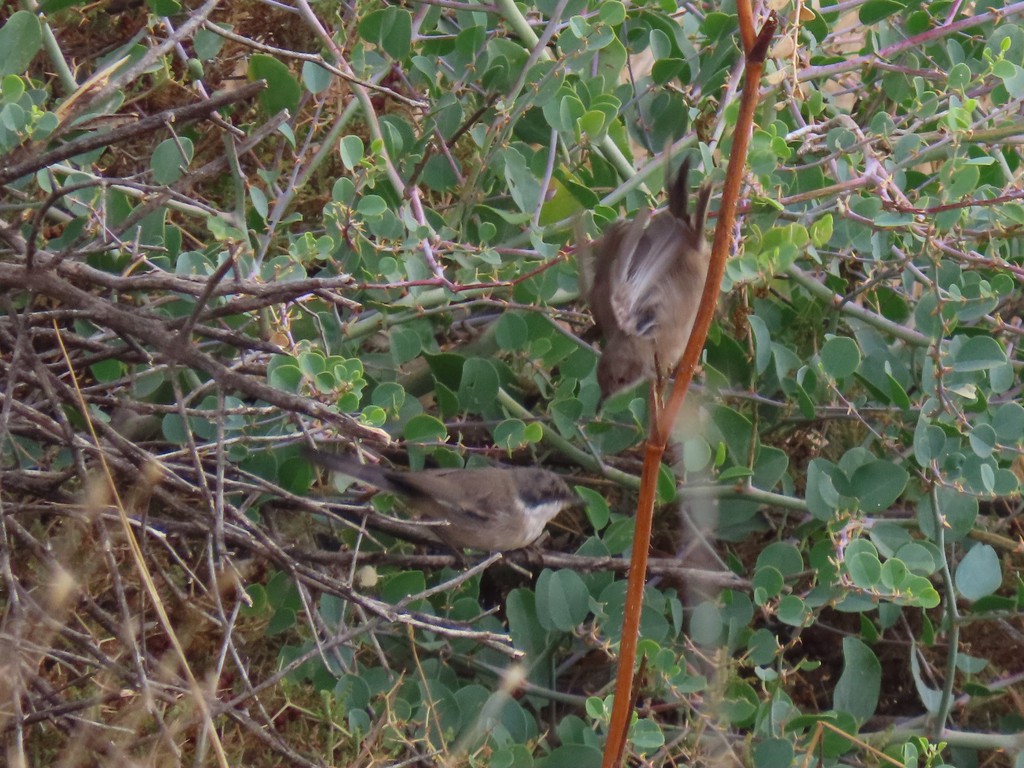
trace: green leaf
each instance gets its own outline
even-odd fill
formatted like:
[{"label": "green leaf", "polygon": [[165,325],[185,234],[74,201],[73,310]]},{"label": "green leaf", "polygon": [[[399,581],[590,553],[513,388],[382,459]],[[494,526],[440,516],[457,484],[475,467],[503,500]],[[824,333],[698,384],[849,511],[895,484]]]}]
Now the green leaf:
[{"label": "green leaf", "polygon": [[306,61],[302,67],[302,80],[307,90],[314,94],[318,94],[327,90],[333,81],[334,75],[328,70],[316,62]]},{"label": "green leaf", "polygon": [[763,549],[757,557],[756,567],[770,566],[776,569],[784,576],[795,576],[804,569],[803,559],[799,549],[793,544],[786,542],[773,542]]},{"label": "green leaf", "polygon": [[154,15],[159,16],[170,16],[175,15],[180,12],[181,7],[180,3],[175,0],[146,0],[147,4]]},{"label": "green leaf", "polygon": [[832,237],[833,233],[833,216],[829,213],[817,217],[809,229],[809,235],[812,243],[817,247],[821,247],[827,244]]},{"label": "green leaf", "polygon": [[525,348],[529,341],[529,330],[526,320],[517,312],[503,312],[499,318],[495,327],[496,340],[501,350],[513,351]]},{"label": "green leaf", "polygon": [[285,358],[289,363],[271,364],[268,368],[267,382],[275,388],[294,393],[299,391],[303,378],[302,370],[294,364],[291,358]]},{"label": "green leaf", "polygon": [[192,141],[184,137],[163,140],[156,148],[152,154],[150,164],[153,171],[153,178],[156,183],[162,185],[169,185],[178,180],[187,169],[193,157],[194,150]]},{"label": "green leaf", "polygon": [[888,509],[902,494],[909,480],[909,473],[901,467],[887,460],[876,460],[859,467],[854,473],[850,481],[852,493],[859,501],[861,510],[872,514]]},{"label": "green leaf", "polygon": [[346,135],[340,139],[340,154],[342,163],[346,169],[352,170],[357,166],[364,156],[364,146],[360,137],[353,135]]},{"label": "green leaf", "polygon": [[0,101],[10,104],[20,101],[25,92],[26,84],[22,78],[16,75],[7,75],[0,78]]},{"label": "green leaf", "polygon": [[754,589],[755,603],[762,606],[779,595],[784,586],[784,579],[782,573],[770,566],[765,566],[757,569],[752,584]]},{"label": "green leaf", "polygon": [[114,359],[110,359],[93,364],[89,368],[91,372],[98,382],[110,382],[115,381],[123,376],[125,371],[125,366],[121,361]]},{"label": "green leaf", "polygon": [[624,4],[616,0],[605,0],[600,4],[599,14],[599,18],[608,25],[615,26],[622,23],[626,17],[626,10]]},{"label": "green leaf", "polygon": [[25,10],[14,11],[0,30],[0,76],[11,74],[21,74],[26,71],[42,44],[42,32],[40,23],[35,14]]},{"label": "green leaf", "polygon": [[396,326],[390,330],[390,341],[392,357],[396,365],[401,365],[418,357],[422,350],[422,340],[419,334],[414,329],[404,326]]},{"label": "green leaf", "polygon": [[719,429],[729,451],[730,458],[739,465],[746,465],[750,457],[750,445],[753,438],[753,426],[749,419],[735,410],[726,406],[718,406],[714,411],[712,416],[714,424]]},{"label": "green leaf", "polygon": [[913,441],[914,456],[919,466],[925,467],[929,466],[930,462],[942,456],[946,445],[946,436],[941,428],[931,424],[925,415],[926,409],[923,408],[915,429]]},{"label": "green leaf", "polygon": [[165,415],[161,421],[161,425],[162,433],[167,441],[176,445],[185,445],[188,441],[188,434],[185,423],[179,414],[175,413],[170,413]]},{"label": "green leaf", "polygon": [[735,681],[728,684],[721,706],[723,715],[729,723],[735,726],[743,726],[750,722],[758,710],[759,701],[756,693],[752,686],[744,682]]},{"label": "green leaf", "polygon": [[263,190],[256,186],[251,186],[248,190],[250,199],[252,203],[253,209],[261,219],[265,221],[269,212],[269,202]]},{"label": "green leaf", "polygon": [[844,637],[843,643],[844,669],[835,686],[833,704],[835,709],[852,715],[861,724],[873,715],[877,707],[881,685],[882,670],[877,658],[869,647],[854,637]]},{"label": "green leaf", "polygon": [[427,414],[419,414],[408,421],[403,430],[404,437],[411,442],[425,443],[444,442],[448,437],[445,425],[435,417]]},{"label": "green leaf", "polygon": [[250,80],[266,80],[268,87],[259,94],[261,104],[267,112],[273,115],[286,108],[292,116],[296,114],[301,94],[300,86],[286,65],[272,56],[261,54],[253,54],[249,59],[248,75]]},{"label": "green leaf", "polygon": [[579,133],[589,137],[593,140],[600,138],[603,131],[605,118],[602,112],[595,110],[590,110],[580,117],[577,123]]},{"label": "green leaf", "polygon": [[1016,402],[1011,401],[1003,404],[996,409],[992,417],[992,423],[996,433],[997,439],[1003,442],[1016,445],[1024,438],[1024,406]]},{"label": "green leaf", "polygon": [[601,531],[608,524],[610,517],[610,510],[607,501],[603,495],[589,488],[582,486],[577,486],[576,491],[584,501],[586,514],[589,521],[595,531]]},{"label": "green leaf", "polygon": [[795,595],[787,595],[780,600],[776,614],[779,620],[783,623],[790,626],[798,627],[806,625],[811,614],[804,600]]},{"label": "green leaf", "polygon": [[556,630],[568,633],[584,621],[589,613],[589,604],[590,596],[585,583],[577,572],[570,570],[553,571],[545,568],[538,578],[536,589],[537,618],[541,625],[549,631]]},{"label": "green leaf", "polygon": [[386,201],[378,195],[369,194],[361,197],[356,207],[360,215],[366,218],[380,218],[388,209]]},{"label": "green leaf", "polygon": [[910,655],[912,676],[919,696],[927,711],[934,714],[938,712],[942,697],[942,691],[931,687],[923,679],[920,661],[920,652],[916,642],[911,645]]},{"label": "green leaf", "polygon": [[880,581],[886,590],[893,592],[898,591],[906,580],[908,575],[908,571],[906,565],[898,559],[888,559],[882,565],[882,569],[880,577]]},{"label": "green leaf", "polygon": [[[955,488],[947,487],[938,487],[935,493],[944,528],[945,540],[949,543],[963,540],[973,528],[979,512],[978,499]],[[933,541],[937,539],[936,517],[931,494],[922,497],[918,505],[917,518],[921,531]]]},{"label": "green leaf", "polygon": [[967,553],[957,567],[954,580],[957,590],[967,599],[973,601],[994,593],[1002,583],[1002,575],[999,559],[994,549],[989,544],[975,544]]},{"label": "green leaf", "polygon": [[829,520],[837,509],[840,501],[840,494],[836,487],[835,481],[842,473],[835,465],[823,459],[817,458],[808,463],[807,478],[806,499],[809,510],[814,517],[820,520]]},{"label": "green leaf", "polygon": [[723,624],[723,618],[720,608],[714,602],[706,601],[701,603],[694,609],[690,624],[690,638],[699,645],[707,647],[713,647],[718,645],[722,636]]},{"label": "green leaf", "polygon": [[611,554],[621,554],[631,550],[635,528],[635,520],[631,518],[621,518],[611,523],[603,532],[602,540]]},{"label": "green leaf", "polygon": [[848,553],[845,559],[846,565],[852,581],[856,586],[866,591],[873,591],[881,588],[882,565],[876,553],[871,551],[861,550]]},{"label": "green leaf", "polygon": [[426,185],[436,191],[449,191],[456,188],[459,182],[459,177],[452,165],[453,162],[458,163],[454,158],[450,159],[439,155],[432,155],[427,161],[423,171],[423,179]]},{"label": "green leaf", "polygon": [[686,63],[684,59],[670,58],[663,58],[656,61],[653,65],[651,71],[652,80],[659,85],[664,85],[679,77],[686,67]]},{"label": "green leaf", "polygon": [[956,352],[953,363],[953,370],[957,372],[970,372],[986,370],[1005,364],[1007,360],[1005,352],[997,340],[989,336],[982,335],[973,337],[964,342]]},{"label": "green leaf", "polygon": [[906,7],[906,3],[895,0],[869,0],[859,8],[859,19],[863,25],[871,25],[893,14],[900,12]]},{"label": "green leaf", "polygon": [[365,15],[358,28],[359,34],[363,39],[378,46],[392,57],[399,60],[405,59],[410,54],[412,34],[412,17],[409,11],[398,7],[392,6],[382,9],[373,11]]},{"label": "green leaf", "polygon": [[479,413],[491,410],[497,401],[500,382],[495,364],[490,361],[480,358],[469,358],[464,365],[458,391],[459,401],[463,408],[469,411]]},{"label": "green leaf", "polygon": [[293,456],[283,460],[280,465],[277,479],[282,488],[299,495],[305,494],[312,485],[315,476],[315,472],[310,462],[300,456]]},{"label": "green leaf", "polygon": [[767,666],[773,663],[779,655],[780,650],[780,643],[774,632],[761,628],[754,631],[746,644],[749,652],[748,657],[753,664],[760,666]]},{"label": "green leaf", "polygon": [[555,748],[547,755],[536,762],[536,768],[599,768],[602,764],[602,752],[598,747],[580,744],[564,744]]},{"label": "green leaf", "polygon": [[266,635],[270,637],[281,634],[292,628],[296,623],[296,615],[294,610],[286,608],[282,608],[276,610],[268,622],[265,631]]},{"label": "green leaf", "polygon": [[826,373],[836,379],[842,379],[854,373],[860,365],[861,359],[860,349],[853,339],[846,337],[831,337],[824,344],[820,354],[822,364]]},{"label": "green leaf", "polygon": [[785,476],[789,463],[789,456],[785,451],[771,446],[761,446],[756,455],[753,476],[755,486],[762,489],[772,489]]},{"label": "green leaf", "polygon": [[930,549],[916,542],[910,542],[898,548],[893,555],[906,565],[910,572],[918,575],[929,576],[937,570],[939,565],[935,560]]},{"label": "green leaf", "polygon": [[394,604],[399,602],[409,596],[422,593],[426,588],[426,580],[423,572],[414,570],[398,573],[385,579],[381,588],[381,597],[387,602]]},{"label": "green leaf", "polygon": [[778,768],[782,766],[791,766],[794,762],[795,753],[793,743],[787,739],[779,738],[770,738],[764,740],[755,747],[753,754],[753,764],[755,768]]},{"label": "green leaf", "polygon": [[495,426],[493,432],[494,444],[510,453],[526,444],[526,425],[521,419],[506,419]]},{"label": "green leaf", "polygon": [[503,153],[505,177],[508,184],[509,192],[521,212],[532,214],[538,204],[540,193],[540,186],[537,178],[528,165],[520,152],[508,147]]},{"label": "green leaf", "polygon": [[656,750],[663,746],[665,742],[664,734],[656,721],[652,719],[644,718],[636,721],[630,729],[629,737],[634,749],[642,754]]},{"label": "green leaf", "polygon": [[771,334],[765,321],[757,315],[751,315],[748,320],[754,341],[754,353],[755,371],[759,376],[767,370],[772,358],[772,347]]},{"label": "green leaf", "polygon": [[[208,61],[217,56],[223,46],[225,38],[206,28],[202,28],[196,31],[193,40],[193,46],[195,54],[201,61]],[[222,24],[218,24],[217,27],[230,31],[230,25]]]},{"label": "green leaf", "polygon": [[1004,86],[1009,94],[1016,99],[1024,95],[1024,68],[1017,64],[1007,61],[1000,61],[994,68],[994,74],[1002,80]]},{"label": "green leaf", "polygon": [[997,443],[995,430],[990,424],[979,424],[969,433],[969,443],[976,456],[983,458],[987,458],[993,454]]},{"label": "green leaf", "polygon": [[506,601],[505,610],[509,628],[509,632],[517,648],[527,653],[529,658],[537,658],[545,649],[547,645],[547,633],[541,625],[537,617],[536,598],[533,591],[523,588],[518,588],[511,591]]}]

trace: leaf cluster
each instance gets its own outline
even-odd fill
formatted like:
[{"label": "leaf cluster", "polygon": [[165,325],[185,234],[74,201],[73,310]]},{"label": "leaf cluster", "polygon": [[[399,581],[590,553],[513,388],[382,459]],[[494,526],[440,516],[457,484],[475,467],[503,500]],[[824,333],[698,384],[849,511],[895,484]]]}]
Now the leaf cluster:
[{"label": "leaf cluster", "polygon": [[[63,0],[0,13],[0,515],[5,641],[19,665],[0,724],[24,761],[102,741],[109,761],[186,754],[193,761],[367,764],[414,759],[460,765],[598,765],[625,599],[622,556],[632,541],[631,503],[648,416],[643,386],[600,403],[574,239],[659,200],[667,167],[687,151],[715,186],[731,150],[740,57],[732,4],[641,2],[297,4],[275,30],[260,28],[264,3],[182,5],[160,0],[135,8]],[[705,764],[729,752],[758,767],[855,759],[902,765],[966,764],[1022,754],[1020,715],[1009,692],[1017,674],[1024,591],[1019,578],[1023,425],[1019,315],[1024,264],[1019,113],[1024,92],[1024,29],[1017,4],[869,1],[853,6],[774,3],[788,19],[769,63],[755,122],[736,253],[729,259],[719,312],[705,350],[702,379],[661,476],[655,555],[641,619],[642,676],[629,750],[652,765]],[[416,527],[394,519],[389,501],[329,487],[299,450],[308,441],[334,441],[417,467],[540,463],[572,478],[585,511],[559,520],[543,553],[463,559],[419,547]]]}]

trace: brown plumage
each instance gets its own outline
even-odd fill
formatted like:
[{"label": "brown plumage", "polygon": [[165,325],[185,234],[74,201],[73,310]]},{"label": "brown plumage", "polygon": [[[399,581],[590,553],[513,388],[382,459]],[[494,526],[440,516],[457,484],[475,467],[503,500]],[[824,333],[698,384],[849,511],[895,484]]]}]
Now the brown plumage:
[{"label": "brown plumage", "polygon": [[381,490],[400,495],[411,512],[426,519],[447,523],[429,529],[456,551],[466,548],[485,551],[507,551],[527,546],[539,537],[547,523],[563,509],[577,502],[577,498],[562,478],[553,472],[533,467],[452,469],[434,469],[401,472],[361,463],[353,457],[307,449],[306,456],[317,463]]},{"label": "brown plumage", "polygon": [[632,220],[616,222],[597,243],[593,282],[587,296],[595,322],[604,337],[603,352],[598,365],[598,381],[604,398],[644,379],[660,378],[672,370],[679,361],[690,335],[705,282],[710,251],[703,233],[711,189],[705,185],[699,189],[693,214],[688,211],[688,185],[689,161],[687,157],[669,188],[667,209],[654,215],[647,209],[640,209]]}]

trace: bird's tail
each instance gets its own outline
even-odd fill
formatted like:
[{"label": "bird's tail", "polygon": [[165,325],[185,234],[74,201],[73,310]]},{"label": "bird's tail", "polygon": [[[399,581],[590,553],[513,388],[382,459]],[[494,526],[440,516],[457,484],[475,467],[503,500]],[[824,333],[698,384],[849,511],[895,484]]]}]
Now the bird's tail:
[{"label": "bird's tail", "polygon": [[376,465],[360,463],[354,456],[326,452],[310,448],[304,447],[302,453],[310,460],[333,471],[346,475],[381,490],[396,493],[408,493],[407,489],[393,479],[393,473]]},{"label": "bird's tail", "polygon": [[690,157],[686,156],[683,161],[675,179],[668,184],[669,210],[674,216],[687,224],[695,238],[702,242],[704,238],[704,231],[711,190],[709,184],[703,184],[697,191],[695,208],[691,218],[689,211],[689,189],[688,178],[690,167]]}]

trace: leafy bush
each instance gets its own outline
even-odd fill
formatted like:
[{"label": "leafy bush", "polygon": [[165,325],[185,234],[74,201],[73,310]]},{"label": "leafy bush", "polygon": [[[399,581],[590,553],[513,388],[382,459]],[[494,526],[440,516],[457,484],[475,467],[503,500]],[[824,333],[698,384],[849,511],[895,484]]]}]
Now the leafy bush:
[{"label": "leafy bush", "polygon": [[[600,404],[575,252],[575,223],[589,233],[660,198],[667,159],[689,153],[717,189],[732,146],[741,63],[733,5],[615,2],[339,4],[96,4],[59,0],[0,11],[0,216],[3,640],[11,649],[2,720],[13,765],[101,743],[105,760],[368,764],[406,759],[493,766],[599,765],[621,626],[638,459],[648,420],[643,386]],[[756,114],[735,250],[671,467],[662,472],[652,568],[641,621],[643,667],[629,749],[652,764],[861,762],[906,765],[1021,764],[1021,718],[1010,690],[1019,671],[1024,591],[1020,583],[1021,361],[1020,121],[1024,47],[1018,4],[869,1],[838,6],[786,3]],[[307,437],[448,467],[481,460],[544,464],[573,478],[586,514],[562,517],[543,553],[463,559],[407,543],[424,533],[392,522],[378,497],[371,532],[351,522],[367,513],[334,497],[299,450]]]}]

